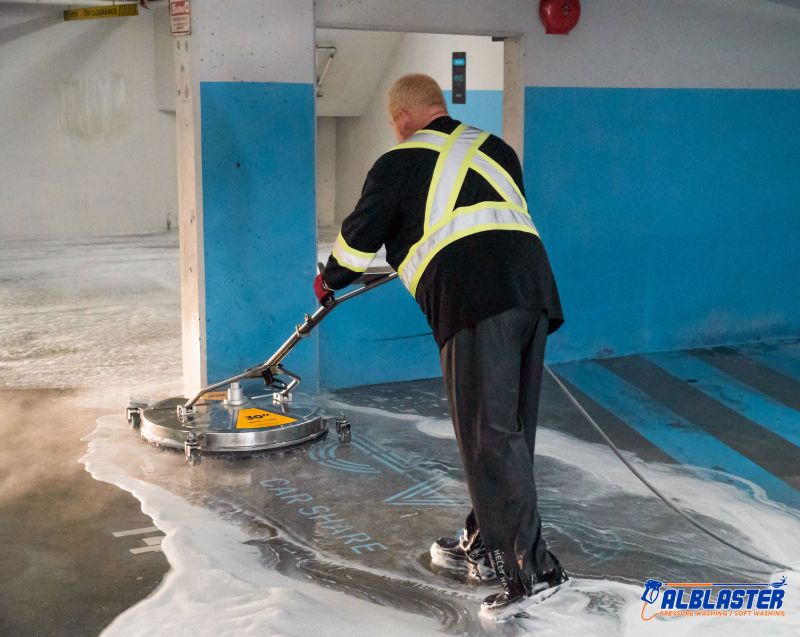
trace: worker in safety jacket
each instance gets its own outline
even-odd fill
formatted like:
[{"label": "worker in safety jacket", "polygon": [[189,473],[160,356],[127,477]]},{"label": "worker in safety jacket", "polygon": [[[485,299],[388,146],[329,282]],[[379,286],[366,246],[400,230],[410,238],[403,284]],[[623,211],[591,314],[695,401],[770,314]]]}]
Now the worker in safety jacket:
[{"label": "worker in safety jacket", "polygon": [[502,591],[485,599],[480,613],[493,619],[548,595],[569,579],[542,537],[533,469],[536,426],[546,337],[564,322],[556,285],[545,250],[526,204],[520,163],[513,149],[499,138],[449,117],[441,89],[431,77],[417,74],[402,77],[389,90],[389,115],[399,144],[379,158],[369,172],[356,209],[345,219],[326,267],[314,283],[320,303],[359,278],[384,244],[388,261],[424,312],[440,349],[440,359],[453,422],[473,508],[459,539],[445,536],[432,544],[432,564],[460,569],[475,578],[498,577]]}]

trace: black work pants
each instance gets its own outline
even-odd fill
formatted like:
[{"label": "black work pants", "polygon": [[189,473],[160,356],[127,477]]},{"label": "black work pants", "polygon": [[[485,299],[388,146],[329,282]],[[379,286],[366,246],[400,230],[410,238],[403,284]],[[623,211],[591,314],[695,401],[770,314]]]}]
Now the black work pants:
[{"label": "black work pants", "polygon": [[457,440],[473,508],[465,523],[472,539],[481,537],[493,560],[501,580],[507,578],[527,586],[531,575],[547,572],[554,567],[542,535],[533,470],[535,441],[545,345],[548,332],[548,319],[546,313],[522,308],[514,308],[459,331],[446,342],[441,351],[441,364]]}]

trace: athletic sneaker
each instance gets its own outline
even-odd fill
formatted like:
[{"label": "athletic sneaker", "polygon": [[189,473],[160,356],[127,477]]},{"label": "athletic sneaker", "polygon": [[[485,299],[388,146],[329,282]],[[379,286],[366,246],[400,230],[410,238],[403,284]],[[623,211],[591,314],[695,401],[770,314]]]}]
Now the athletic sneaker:
[{"label": "athletic sneaker", "polygon": [[487,550],[480,538],[472,542],[470,550],[466,552],[464,548],[469,542],[465,528],[460,540],[452,537],[446,537],[440,538],[431,545],[430,552],[432,565],[460,573],[465,574],[468,580],[479,581],[488,581],[496,578],[496,573],[490,562]]},{"label": "athletic sneaker", "polygon": [[506,580],[503,591],[486,597],[481,606],[479,615],[483,618],[495,621],[501,621],[522,613],[531,606],[540,603],[568,584],[570,580],[565,571],[555,556],[550,552],[551,557],[555,563],[555,567],[550,571],[541,575],[534,575],[527,590],[518,582]]}]

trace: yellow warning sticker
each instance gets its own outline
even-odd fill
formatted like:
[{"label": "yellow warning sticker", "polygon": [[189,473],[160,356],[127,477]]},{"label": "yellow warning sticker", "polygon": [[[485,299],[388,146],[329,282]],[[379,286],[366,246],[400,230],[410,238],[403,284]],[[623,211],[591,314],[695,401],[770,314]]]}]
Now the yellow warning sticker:
[{"label": "yellow warning sticker", "polygon": [[215,391],[204,394],[203,399],[207,401],[221,401],[227,398],[227,391]]},{"label": "yellow warning sticker", "polygon": [[296,422],[296,419],[283,415],[255,408],[247,408],[239,411],[236,424],[236,429],[263,428],[277,426],[286,424]]}]

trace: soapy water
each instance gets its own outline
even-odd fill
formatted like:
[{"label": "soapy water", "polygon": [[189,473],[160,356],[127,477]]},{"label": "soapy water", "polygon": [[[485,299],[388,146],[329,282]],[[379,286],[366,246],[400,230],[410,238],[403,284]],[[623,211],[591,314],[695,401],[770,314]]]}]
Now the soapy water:
[{"label": "soapy water", "polygon": [[[200,466],[186,467],[182,455],[140,444],[120,416],[100,418],[83,461],[93,476],[132,492],[167,537],[162,545],[172,569],[157,592],[115,619],[104,635],[184,634],[309,635],[497,634],[502,635],[755,635],[795,635],[800,629],[800,607],[794,573],[759,574],[761,567],[698,533],[662,505],[607,449],[542,426],[537,442],[537,479],[546,538],[574,577],[571,585],[530,612],[531,617],[488,626],[476,617],[481,598],[497,590],[493,585],[468,583],[432,569],[426,554],[432,539],[462,524],[466,492],[448,420],[343,403],[338,397],[326,397],[329,411],[345,410],[354,426],[353,445],[341,446],[330,438],[314,445],[237,460],[206,458]],[[796,539],[800,528],[797,513],[767,500],[759,488],[734,478],[677,466],[640,463],[639,468],[700,520],[746,546],[797,566],[800,562]],[[786,616],[765,618],[671,617],[642,622],[642,582],[652,577],[666,581],[773,581],[787,575]],[[395,497],[410,484],[439,475],[433,506],[420,497],[404,504]],[[357,554],[340,538],[359,534],[357,546],[380,544]],[[301,512],[324,512],[314,521]]]},{"label": "soapy water", "polygon": [[77,388],[94,390],[97,405],[114,404],[110,399],[127,400],[133,391],[151,389],[157,383],[179,383],[181,374],[180,286],[177,237],[176,233],[156,233],[146,235],[60,239],[0,240],[0,388]]}]

